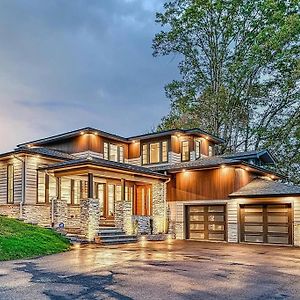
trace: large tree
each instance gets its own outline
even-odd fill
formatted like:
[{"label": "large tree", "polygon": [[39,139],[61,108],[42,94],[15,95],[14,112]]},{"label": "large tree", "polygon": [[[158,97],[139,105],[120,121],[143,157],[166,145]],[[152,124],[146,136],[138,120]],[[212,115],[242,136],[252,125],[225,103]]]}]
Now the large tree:
[{"label": "large tree", "polygon": [[[166,94],[171,102],[170,114],[163,118],[158,130],[172,128],[201,127],[227,140],[220,150],[222,152],[255,149],[267,146],[286,161],[279,161],[279,166],[290,172],[291,177],[296,178],[290,170],[299,170],[299,114],[300,110],[299,89],[300,66],[299,59],[299,41],[300,31],[299,0],[282,1],[278,0],[174,0],[164,4],[164,11],[157,14],[156,21],[161,24],[163,30],[155,36],[153,43],[154,55],[175,55],[179,61],[180,79],[175,80],[166,86]],[[285,159],[291,155],[290,161]]]}]

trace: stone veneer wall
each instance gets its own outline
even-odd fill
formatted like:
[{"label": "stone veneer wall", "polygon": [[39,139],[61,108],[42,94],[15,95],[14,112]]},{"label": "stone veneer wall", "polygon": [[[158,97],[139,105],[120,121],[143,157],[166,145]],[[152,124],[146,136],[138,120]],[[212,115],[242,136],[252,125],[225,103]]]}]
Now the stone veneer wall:
[{"label": "stone veneer wall", "polygon": [[18,205],[9,205],[5,204],[7,205],[0,205],[0,215],[7,216],[13,218],[19,218],[20,214],[20,206]]},{"label": "stone veneer wall", "polygon": [[50,210],[51,212],[50,205],[48,204],[46,205],[24,205],[23,208],[23,219],[30,222],[36,223],[41,226],[51,226],[51,217]]},{"label": "stone veneer wall", "polygon": [[159,183],[154,183],[152,186],[152,192],[153,200],[152,204],[153,234],[155,234],[164,233],[166,229],[167,216],[166,197],[166,184],[161,182],[157,182]]},{"label": "stone veneer wall", "polygon": [[138,235],[145,234],[151,234],[151,217],[149,216],[142,216],[134,215],[133,217],[132,215],[133,227],[133,233]]},{"label": "stone veneer wall", "polygon": [[67,211],[68,211],[67,216],[66,227],[69,228],[80,228],[81,224],[80,211],[80,206],[68,206]]},{"label": "stone veneer wall", "polygon": [[[54,220],[53,218],[54,223],[54,227],[58,227],[62,222],[66,227],[68,216],[68,207],[67,202],[66,200],[58,199],[54,199],[51,201],[55,202],[53,204],[53,210]],[[51,204],[50,214],[52,215],[52,206]]]},{"label": "stone veneer wall", "polygon": [[86,236],[89,241],[93,241],[96,235],[99,228],[100,212],[99,199],[94,199],[90,198],[88,199],[84,199],[80,201],[80,210],[81,230],[82,234]]}]

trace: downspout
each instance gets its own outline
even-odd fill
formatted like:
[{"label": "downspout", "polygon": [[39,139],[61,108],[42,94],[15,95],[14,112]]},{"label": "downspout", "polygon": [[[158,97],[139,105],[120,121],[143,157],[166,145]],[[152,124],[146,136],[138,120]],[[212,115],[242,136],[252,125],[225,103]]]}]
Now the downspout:
[{"label": "downspout", "polygon": [[23,217],[23,206],[25,202],[26,192],[26,166],[27,156],[24,156],[24,159],[22,159],[14,155],[13,157],[21,162],[22,166],[22,185],[21,190],[22,188],[21,195],[21,199],[19,211],[19,218],[22,219]]},{"label": "downspout", "polygon": [[[164,233],[166,233],[167,213],[167,185],[171,180],[171,178],[169,178],[164,182],[166,191],[164,193],[164,205],[165,203],[164,208],[165,206],[164,211]],[[165,175],[167,175],[167,172],[165,172]]]}]

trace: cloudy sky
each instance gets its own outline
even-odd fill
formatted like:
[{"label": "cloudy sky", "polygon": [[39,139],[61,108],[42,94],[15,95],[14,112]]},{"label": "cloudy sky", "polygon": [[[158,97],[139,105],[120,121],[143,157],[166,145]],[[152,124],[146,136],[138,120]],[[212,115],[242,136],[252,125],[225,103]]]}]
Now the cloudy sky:
[{"label": "cloudy sky", "polygon": [[125,136],[147,132],[159,122],[160,118],[168,112],[169,104],[164,94],[163,86],[177,76],[176,64],[173,58],[153,58],[151,46],[153,35],[161,29],[154,21],[156,12],[162,9],[163,0],[51,0],[47,1],[33,0],[0,0],[0,151],[10,150],[18,143],[86,126],[91,126]]}]

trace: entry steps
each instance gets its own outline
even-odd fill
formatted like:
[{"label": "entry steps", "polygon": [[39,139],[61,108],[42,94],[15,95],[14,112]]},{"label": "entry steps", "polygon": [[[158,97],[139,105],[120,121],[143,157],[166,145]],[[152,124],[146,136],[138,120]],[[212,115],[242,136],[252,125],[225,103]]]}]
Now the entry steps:
[{"label": "entry steps", "polygon": [[66,233],[65,236],[70,242],[73,245],[77,245],[75,244],[80,245],[89,244],[89,242],[84,235],[71,233]]},{"label": "entry steps", "polygon": [[135,243],[139,240],[138,239],[136,235],[126,235],[126,234],[122,229],[114,227],[108,227],[104,226],[106,227],[100,227],[97,236],[96,240],[101,244],[105,245],[126,244],[131,243]]}]

